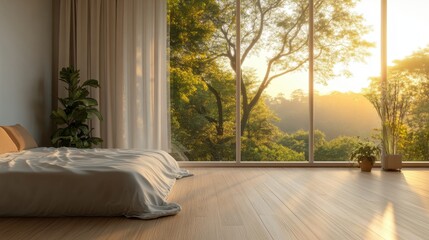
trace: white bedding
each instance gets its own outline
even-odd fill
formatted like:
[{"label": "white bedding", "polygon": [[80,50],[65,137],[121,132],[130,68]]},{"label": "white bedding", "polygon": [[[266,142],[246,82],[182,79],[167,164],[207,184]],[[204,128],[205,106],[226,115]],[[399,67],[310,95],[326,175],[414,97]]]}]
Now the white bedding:
[{"label": "white bedding", "polygon": [[0,216],[122,216],[149,219],[176,214],[182,209],[177,203],[167,203],[166,198],[177,178],[191,175],[187,171],[179,168],[177,163],[168,153],[161,151],[145,151],[110,149],[98,149],[48,148],[37,148],[16,153],[0,155]]}]

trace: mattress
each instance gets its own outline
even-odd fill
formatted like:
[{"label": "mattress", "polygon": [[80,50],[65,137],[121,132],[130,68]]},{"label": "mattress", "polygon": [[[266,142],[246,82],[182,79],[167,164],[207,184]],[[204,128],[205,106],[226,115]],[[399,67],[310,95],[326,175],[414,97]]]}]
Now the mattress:
[{"label": "mattress", "polygon": [[180,169],[176,161],[168,153],[161,151],[146,151],[111,149],[40,148],[36,148],[15,153],[0,155],[0,216],[123,216],[144,219],[150,219],[177,214],[181,209],[179,204],[165,201],[174,184],[176,179],[191,175],[187,170]]}]

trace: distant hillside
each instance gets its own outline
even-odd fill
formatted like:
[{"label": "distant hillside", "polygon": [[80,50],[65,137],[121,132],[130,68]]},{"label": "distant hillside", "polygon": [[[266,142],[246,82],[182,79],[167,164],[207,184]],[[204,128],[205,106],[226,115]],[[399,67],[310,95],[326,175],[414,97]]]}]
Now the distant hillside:
[{"label": "distant hillside", "polygon": [[[334,92],[328,95],[315,95],[314,101],[315,103],[315,128],[323,131],[326,135],[327,139],[331,139],[343,135],[352,136],[369,137],[375,128],[380,128],[380,121],[374,108],[364,96],[356,93],[346,93]],[[270,99],[267,104],[280,119],[280,121],[274,123],[282,130],[289,133],[294,132],[300,129],[308,130],[309,116],[308,97],[300,96],[295,95],[292,99],[287,99],[281,96]]]}]

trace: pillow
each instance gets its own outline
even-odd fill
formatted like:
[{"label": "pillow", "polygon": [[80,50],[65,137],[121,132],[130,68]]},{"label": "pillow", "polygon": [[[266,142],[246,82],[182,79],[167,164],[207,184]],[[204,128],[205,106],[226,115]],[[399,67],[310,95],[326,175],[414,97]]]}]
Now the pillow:
[{"label": "pillow", "polygon": [[0,154],[2,154],[12,152],[17,152],[18,150],[17,146],[9,136],[7,132],[2,128],[0,126]]},{"label": "pillow", "polygon": [[37,143],[36,142],[29,132],[23,127],[21,125],[17,124],[18,125],[10,126],[2,126],[2,127],[9,135],[17,147],[19,152],[20,151],[38,147]]}]

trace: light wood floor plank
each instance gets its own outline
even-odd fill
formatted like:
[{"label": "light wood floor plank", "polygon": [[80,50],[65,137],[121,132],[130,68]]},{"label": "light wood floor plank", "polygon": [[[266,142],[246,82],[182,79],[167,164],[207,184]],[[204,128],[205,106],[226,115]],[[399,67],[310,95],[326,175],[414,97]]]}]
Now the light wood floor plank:
[{"label": "light wood floor plank", "polygon": [[167,200],[181,204],[183,210],[177,215],[148,221],[135,219],[93,217],[45,218],[0,218],[0,239],[113,239],[167,239],[180,240],[205,239],[203,240],[231,239],[235,240],[246,239],[262,240],[269,239],[429,239],[429,169],[404,169],[400,172],[384,172],[376,169],[371,173],[361,173],[358,169],[342,168],[190,168],[195,176],[178,180]]},{"label": "light wood floor plank", "polygon": [[236,214],[239,214],[244,221],[243,225],[245,230],[244,236],[247,236],[247,239],[258,239],[263,240],[272,238],[263,223],[259,215],[250,200],[251,198],[247,194],[246,186],[250,186],[252,184],[245,178],[244,178],[237,173],[237,171],[232,172],[226,172],[225,177],[227,181],[232,192],[234,192],[234,199],[236,200],[237,204]]}]

